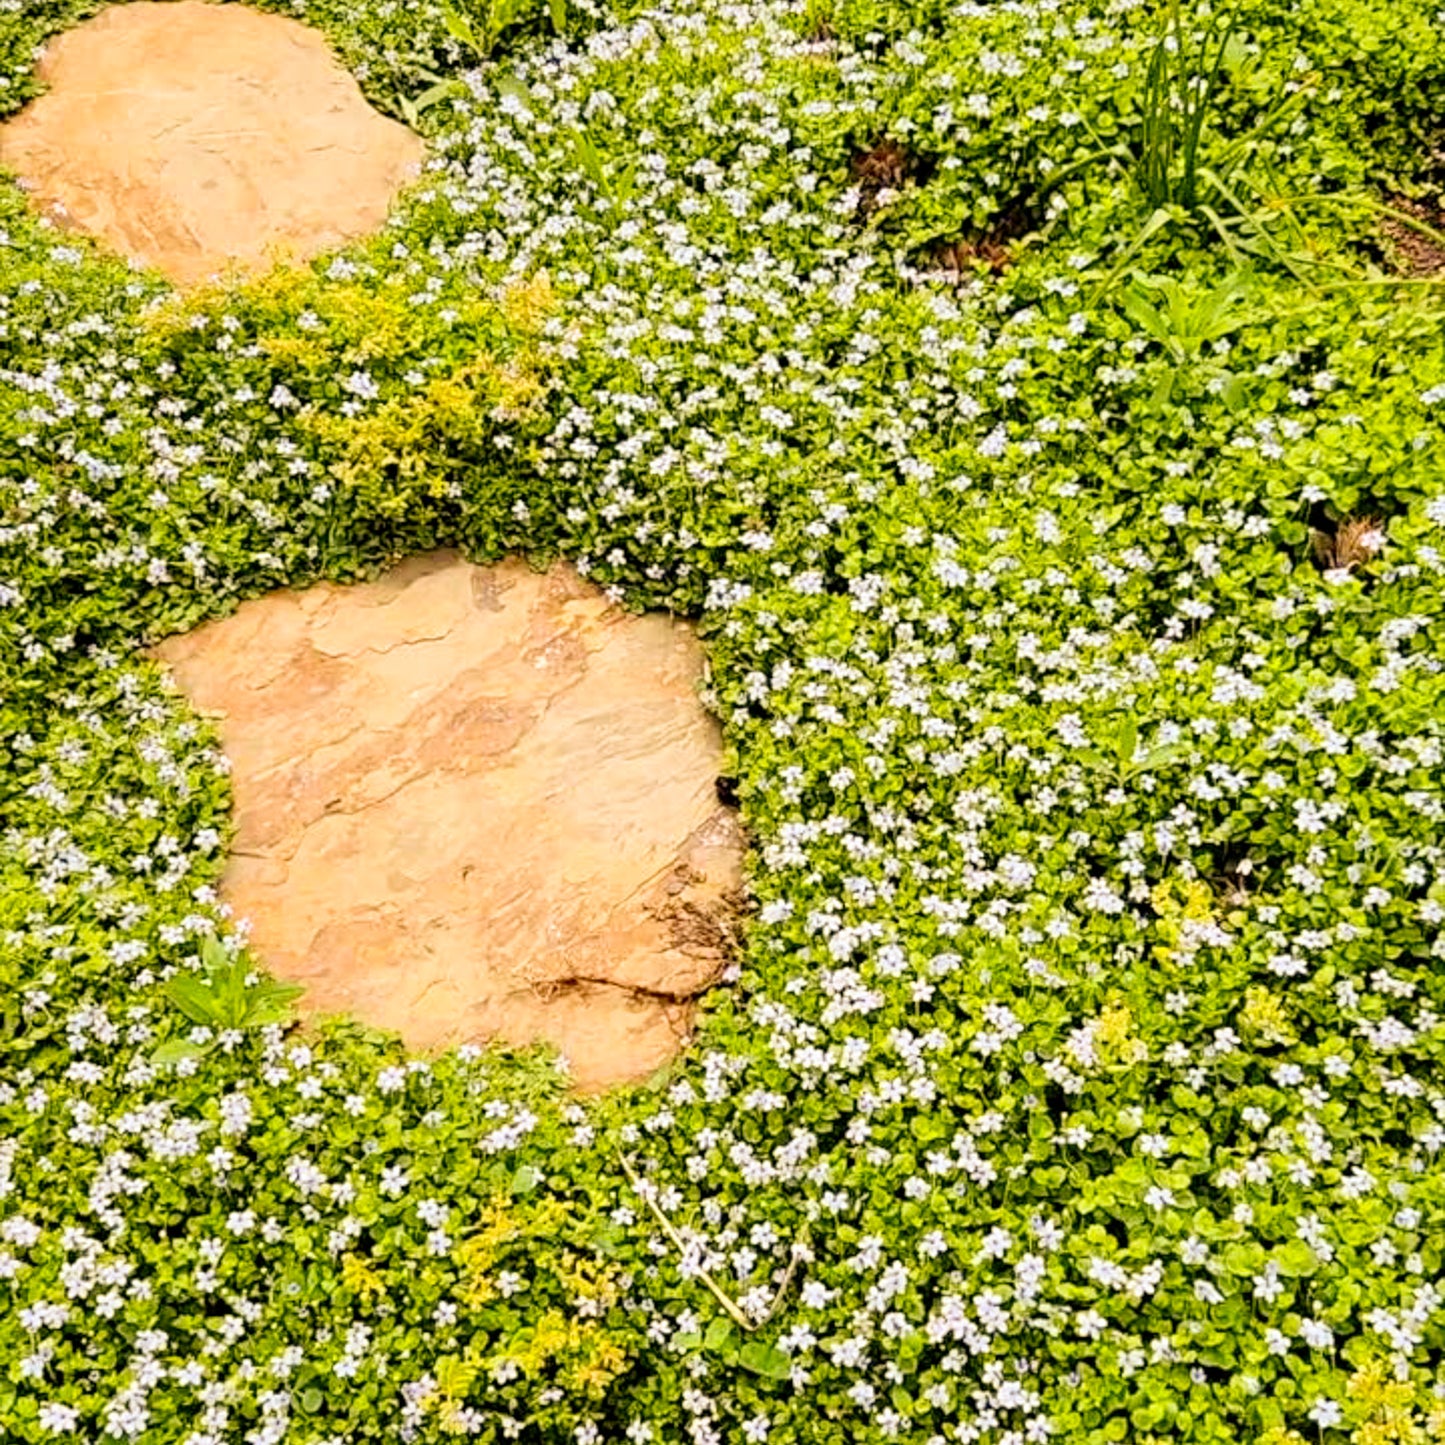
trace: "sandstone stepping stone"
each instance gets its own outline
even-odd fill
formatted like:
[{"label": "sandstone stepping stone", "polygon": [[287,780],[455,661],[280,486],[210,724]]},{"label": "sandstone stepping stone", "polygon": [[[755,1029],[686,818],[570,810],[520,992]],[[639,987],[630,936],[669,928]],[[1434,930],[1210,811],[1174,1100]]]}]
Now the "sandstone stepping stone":
[{"label": "sandstone stepping stone", "polygon": [[421,143],[409,129],[374,112],[318,33],[289,18],[195,0],[136,0],[107,9],[51,42],[39,68],[49,90],[0,130],[0,164],[15,171],[44,210],[183,284],[197,282],[234,262],[256,267],[278,250],[301,259],[378,227],[398,189],[420,167]]},{"label": "sandstone stepping stone", "polygon": [[306,984],[305,1006],[321,1013],[348,1011],[425,1049],[463,1040],[552,1041],[569,1060],[577,1086],[589,1090],[648,1075],[685,1041],[694,998],[722,969],[740,881],[741,840],[734,815],[717,802],[720,732],[696,699],[702,652],[689,627],[662,615],[629,616],[566,566],[538,575],[518,560],[483,569],[441,552],[410,560],[375,583],[270,594],[157,649],[197,708],[214,715],[233,771],[237,835],[222,885],[225,898],[251,924],[254,949],[278,976]]}]

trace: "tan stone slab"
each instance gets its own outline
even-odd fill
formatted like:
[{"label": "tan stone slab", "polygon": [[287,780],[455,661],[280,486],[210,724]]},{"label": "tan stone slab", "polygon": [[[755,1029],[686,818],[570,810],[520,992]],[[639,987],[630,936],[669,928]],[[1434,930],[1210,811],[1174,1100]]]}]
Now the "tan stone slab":
[{"label": "tan stone slab", "polygon": [[51,88],[0,130],[0,164],[15,171],[43,210],[186,285],[235,263],[250,267],[264,264],[276,250],[301,259],[378,228],[401,185],[418,171],[423,150],[414,132],[374,111],[318,33],[292,19],[199,0],[135,0],[112,7],[52,41],[40,65],[40,77]]},{"label": "tan stone slab", "polygon": [[566,566],[539,575],[517,561],[483,569],[442,553],[412,559],[375,583],[270,594],[157,649],[195,705],[217,718],[234,777],[237,836],[222,891],[250,924],[257,952],[279,976],[307,984],[306,1005],[320,1012],[350,1011],[425,1048],[467,1039],[550,1040],[568,1057],[579,1087],[594,1088],[647,1075],[676,1052],[689,1027],[692,997],[715,978],[724,960],[740,879],[741,842],[735,818],[715,798],[721,736],[695,696],[703,655],[689,627],[662,615],[629,616]]}]

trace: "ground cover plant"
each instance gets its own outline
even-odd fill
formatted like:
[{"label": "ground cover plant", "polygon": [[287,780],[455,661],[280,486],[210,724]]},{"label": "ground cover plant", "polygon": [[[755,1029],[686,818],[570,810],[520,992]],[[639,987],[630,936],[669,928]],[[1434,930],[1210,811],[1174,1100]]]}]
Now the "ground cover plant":
[{"label": "ground cover plant", "polygon": [[[1443,24],[1430,3],[1246,5],[1226,16],[1105,0],[538,5],[466,53],[494,10],[296,3],[428,138],[430,166],[383,235],[306,269],[180,296],[35,220],[13,186],[0,193],[0,1415],[6,1440],[180,1442],[558,1441],[1411,1442],[1445,1438],[1445,1076],[1442,1072],[1445,328],[1435,289],[1390,272],[1380,198],[1438,186]],[[436,544],[570,558],[624,601],[700,617],[750,845],[751,914],[733,985],[710,998],[696,1047],[650,1086],[582,1104],[548,1057],[465,1048],[425,1061],[348,1022],[298,1025],[216,900],[229,803],[223,757],[141,645],[276,585],[358,576]],[[1138,179],[1171,120],[1148,100],[1164,33],[1229,39],[1195,156],[1239,201],[1229,214]],[[84,7],[0,4],[0,96],[25,97],[35,42]]]}]

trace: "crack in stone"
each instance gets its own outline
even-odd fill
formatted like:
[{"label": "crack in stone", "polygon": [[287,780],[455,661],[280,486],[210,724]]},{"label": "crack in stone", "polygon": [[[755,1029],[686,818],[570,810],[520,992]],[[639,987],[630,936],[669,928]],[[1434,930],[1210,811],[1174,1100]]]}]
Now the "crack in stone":
[{"label": "crack in stone", "polygon": [[450,638],[456,630],[455,623],[437,634],[403,639],[381,646],[366,645],[347,651],[331,651],[313,638],[311,647],[321,656],[335,660],[353,660],[366,656],[385,656],[404,648],[442,642]]},{"label": "crack in stone", "polygon": [[[591,667],[585,662],[572,679],[556,690],[543,697],[541,708],[518,742],[534,731],[552,711],[559,701],[564,698],[588,680]],[[512,746],[507,752],[514,751],[516,744]]]},{"label": "crack in stone", "polygon": [[[336,818],[354,818],[386,803],[414,784],[425,780],[435,772],[460,771],[456,769],[424,769],[409,775],[384,794],[354,807],[346,808],[327,805],[322,812],[301,825],[291,838],[289,850],[279,855],[279,861],[291,863],[299,852],[307,837],[313,830],[328,820]],[[278,856],[274,851],[269,854],[246,854],[240,856]]]},{"label": "crack in stone", "polygon": [[536,981],[529,985],[530,991],[547,1001],[566,991],[592,986],[613,989],[638,999],[676,1005],[692,1003],[722,983],[726,972],[726,964],[721,962],[705,980],[691,988],[675,990],[629,983],[596,975],[573,974],[562,978]]},{"label": "crack in stone", "polygon": [[320,754],[334,748],[340,747],[361,732],[365,725],[359,721],[339,735],[315,744],[272,764],[254,775],[257,782],[269,781],[279,774],[295,769],[299,764],[311,762]]}]

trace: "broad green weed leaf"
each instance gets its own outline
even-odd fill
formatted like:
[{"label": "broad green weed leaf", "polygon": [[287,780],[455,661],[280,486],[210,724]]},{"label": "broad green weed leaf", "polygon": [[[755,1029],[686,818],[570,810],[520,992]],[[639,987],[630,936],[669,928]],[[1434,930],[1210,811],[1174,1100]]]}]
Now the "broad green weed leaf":
[{"label": "broad green weed leaf", "polygon": [[786,1380],[790,1378],[792,1363],[789,1356],[776,1346],[757,1341],[749,1341],[742,1345],[738,1352],[738,1361],[746,1369],[755,1374],[774,1380]]},{"label": "broad green weed leaf", "polygon": [[189,1060],[202,1058],[209,1052],[207,1048],[184,1040],[172,1039],[161,1044],[149,1055],[153,1065],[170,1066]]},{"label": "broad green weed leaf", "polygon": [[186,1017],[199,1024],[215,1027],[220,1024],[219,1003],[215,990],[204,980],[194,975],[186,974],[171,979],[164,986],[162,992]]},{"label": "broad green weed leaf", "polygon": [[1136,721],[1131,717],[1126,717],[1120,725],[1116,738],[1116,755],[1121,765],[1127,766],[1133,761],[1138,742],[1138,731]]}]

